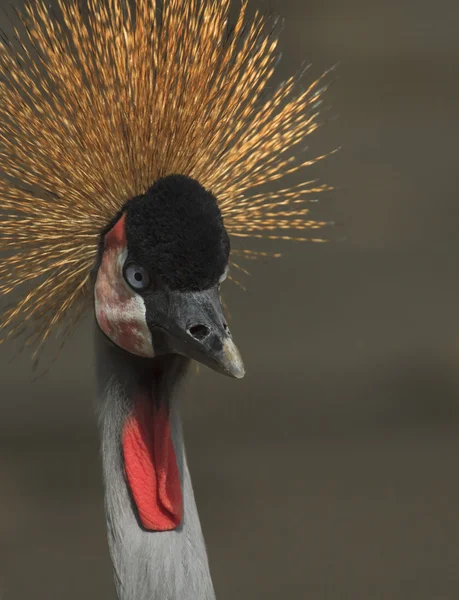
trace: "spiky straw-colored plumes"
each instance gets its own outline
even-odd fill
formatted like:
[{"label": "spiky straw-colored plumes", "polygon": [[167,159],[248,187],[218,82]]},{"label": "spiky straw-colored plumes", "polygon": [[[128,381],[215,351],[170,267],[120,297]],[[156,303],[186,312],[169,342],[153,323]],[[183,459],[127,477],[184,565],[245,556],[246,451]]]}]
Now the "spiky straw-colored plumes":
[{"label": "spiky straw-colored plumes", "polygon": [[[154,0],[138,0],[133,4],[119,0],[88,0],[83,9],[80,0],[59,0],[56,13],[40,0],[25,7],[14,36],[3,36],[0,52],[0,169],[4,181],[0,182],[0,295],[4,295],[23,285],[25,289],[22,299],[2,316],[3,338],[25,331],[28,343],[45,340],[56,325],[71,326],[91,298],[88,282],[97,249],[99,231],[111,220],[126,200],[147,190],[158,177],[178,172],[195,178],[218,197],[228,231],[232,237],[308,238],[308,232],[324,225],[309,219],[306,198],[327,188],[312,181],[274,193],[256,189],[316,162],[320,157],[302,162],[294,159],[291,151],[318,127],[317,103],[322,92],[320,79],[303,92],[297,91],[297,77],[291,77],[267,97],[265,93],[277,60],[277,40],[269,20],[259,13],[249,18],[245,0],[232,27],[228,25],[231,0],[166,0],[160,5]],[[254,256],[241,251],[238,258]]]}]

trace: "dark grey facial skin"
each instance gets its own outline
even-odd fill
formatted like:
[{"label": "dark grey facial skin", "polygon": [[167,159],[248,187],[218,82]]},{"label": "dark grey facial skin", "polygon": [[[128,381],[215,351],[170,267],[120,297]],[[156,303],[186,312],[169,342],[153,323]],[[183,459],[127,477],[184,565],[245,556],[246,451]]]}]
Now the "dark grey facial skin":
[{"label": "dark grey facial skin", "polygon": [[220,298],[219,285],[203,291],[183,292],[168,289],[164,284],[157,289],[144,295],[147,324],[151,331],[155,355],[174,353],[189,357],[223,374],[237,378],[243,378],[245,371],[241,357],[233,341],[223,313]]}]

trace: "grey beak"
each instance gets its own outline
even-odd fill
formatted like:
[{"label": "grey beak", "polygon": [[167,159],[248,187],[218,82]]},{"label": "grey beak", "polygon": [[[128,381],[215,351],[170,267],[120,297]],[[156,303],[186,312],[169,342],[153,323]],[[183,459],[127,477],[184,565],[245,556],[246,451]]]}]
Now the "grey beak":
[{"label": "grey beak", "polygon": [[172,352],[189,357],[221,373],[238,379],[244,377],[245,369],[239,352],[233,341],[224,316],[219,295],[218,286],[209,290],[194,292],[181,292],[169,290],[163,290],[155,295],[155,303],[150,306],[146,300],[147,322],[152,333],[153,343],[156,352],[168,353]]}]

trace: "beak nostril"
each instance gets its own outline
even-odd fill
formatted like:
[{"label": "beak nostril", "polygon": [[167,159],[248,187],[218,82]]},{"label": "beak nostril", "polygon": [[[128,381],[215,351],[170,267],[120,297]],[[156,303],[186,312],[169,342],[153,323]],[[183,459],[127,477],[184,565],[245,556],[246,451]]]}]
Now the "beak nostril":
[{"label": "beak nostril", "polygon": [[206,326],[201,324],[197,324],[189,328],[189,333],[192,337],[198,341],[202,341],[209,335],[210,331],[210,329]]}]

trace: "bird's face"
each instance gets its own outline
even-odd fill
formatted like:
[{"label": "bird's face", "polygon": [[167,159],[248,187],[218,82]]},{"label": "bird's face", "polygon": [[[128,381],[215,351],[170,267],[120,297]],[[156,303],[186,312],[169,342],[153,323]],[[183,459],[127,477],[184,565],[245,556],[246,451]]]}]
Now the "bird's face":
[{"label": "bird's face", "polygon": [[222,373],[239,378],[244,376],[243,363],[229,331],[223,312],[220,299],[220,286],[228,272],[229,242],[215,198],[194,180],[181,176],[170,176],[159,181],[144,195],[127,202],[121,213],[102,234],[100,255],[95,284],[95,312],[99,327],[112,342],[131,354],[150,358],[164,354],[177,353],[194,359]]}]

